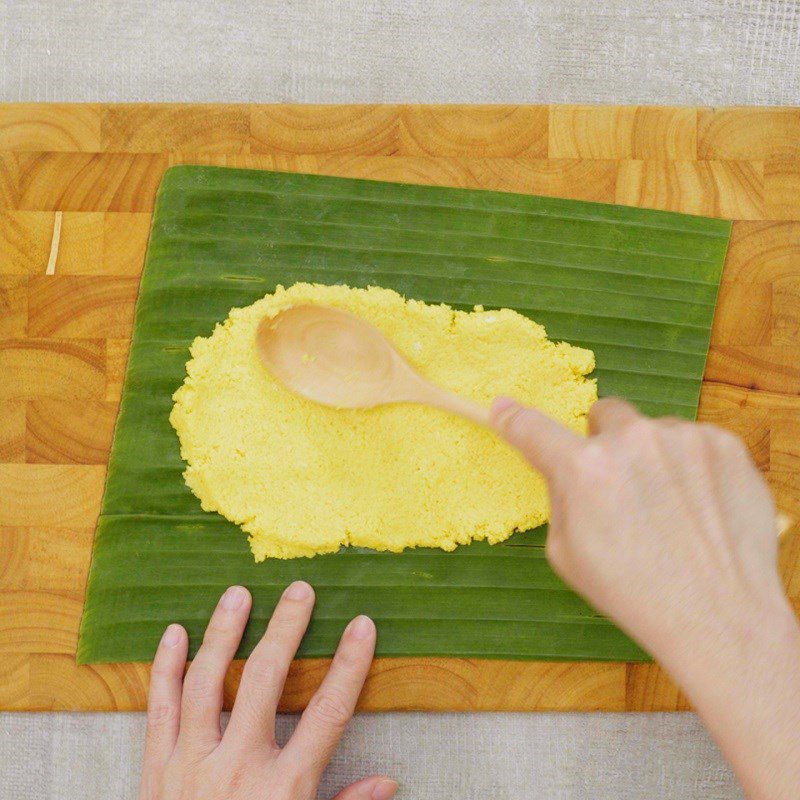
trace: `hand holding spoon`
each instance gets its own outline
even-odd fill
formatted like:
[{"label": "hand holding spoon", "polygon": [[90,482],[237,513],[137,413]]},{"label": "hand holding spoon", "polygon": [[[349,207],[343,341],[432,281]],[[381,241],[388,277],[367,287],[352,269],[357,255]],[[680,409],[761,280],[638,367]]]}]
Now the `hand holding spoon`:
[{"label": "hand holding spoon", "polygon": [[259,326],[256,337],[258,350],[262,362],[272,374],[294,392],[310,400],[337,408],[370,408],[385,404],[403,402],[426,404],[461,416],[481,426],[489,427],[489,410],[475,403],[432,384],[415,371],[378,329],[354,315],[338,309],[308,304],[289,307],[270,319],[264,319]]}]

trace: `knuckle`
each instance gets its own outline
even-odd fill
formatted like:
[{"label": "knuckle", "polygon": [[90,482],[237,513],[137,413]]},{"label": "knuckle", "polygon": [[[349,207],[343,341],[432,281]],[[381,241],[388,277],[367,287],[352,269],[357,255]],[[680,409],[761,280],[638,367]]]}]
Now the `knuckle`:
[{"label": "knuckle", "polygon": [[148,734],[159,732],[162,729],[177,719],[179,715],[177,705],[167,702],[157,702],[148,707],[147,718],[147,730]]},{"label": "knuckle", "polygon": [[650,456],[656,455],[660,447],[661,438],[667,429],[663,428],[657,421],[645,418],[640,418],[631,422],[621,433],[622,441],[628,453]]},{"label": "knuckle", "polygon": [[158,744],[165,740],[169,735],[169,731],[177,722],[179,718],[179,711],[174,705],[167,703],[158,703],[148,708],[145,736],[145,742],[154,745]]},{"label": "knuckle", "polygon": [[246,662],[242,674],[242,683],[248,686],[272,686],[278,683],[282,678],[281,671],[270,654],[265,654],[255,657],[251,656]]},{"label": "knuckle", "polygon": [[664,438],[664,440],[670,443],[685,444],[690,444],[698,442],[703,438],[702,432],[698,430],[698,426],[693,423],[685,421],[678,421],[674,422],[666,420],[659,420],[657,423]]},{"label": "knuckle", "polygon": [[151,678],[151,682],[156,681],[163,681],[171,679],[177,670],[171,666],[166,664],[159,660],[156,660],[152,665],[150,674]]},{"label": "knuckle", "polygon": [[731,455],[717,437],[716,432],[707,428],[699,427],[699,429],[686,432],[684,436],[684,448],[687,458],[687,463],[695,465],[695,469],[707,472],[713,470],[715,464],[721,459],[727,461]]},{"label": "knuckle", "polygon": [[684,435],[682,444],[689,460],[688,463],[698,465],[707,465],[710,460],[712,460],[715,453],[715,445],[712,438],[707,436],[702,432],[689,432]]},{"label": "knuckle", "polygon": [[592,482],[608,480],[615,472],[616,466],[613,456],[603,444],[596,440],[589,440],[580,451],[572,454],[567,467],[571,475],[579,474]]},{"label": "knuckle", "polygon": [[309,712],[313,720],[323,726],[338,729],[344,728],[350,718],[349,705],[340,693],[329,690],[316,694],[309,705]]},{"label": "knuckle", "polygon": [[659,421],[663,427],[682,436],[691,436],[695,435],[699,426],[696,422],[692,422],[687,419],[681,419],[678,417],[668,417]]},{"label": "knuckle", "polygon": [[712,434],[716,444],[723,452],[735,455],[744,455],[746,451],[744,443],[739,437],[727,430],[720,428],[712,428]]},{"label": "knuckle", "polygon": [[688,422],[675,426],[673,434],[679,441],[697,446],[701,445],[705,445],[708,441],[707,429],[712,426],[699,425]]},{"label": "knuckle", "polygon": [[248,781],[248,771],[245,765],[238,762],[224,764],[224,769],[221,770],[217,780],[226,790],[223,796],[228,797],[241,797]]},{"label": "knuckle", "polygon": [[227,637],[233,629],[228,620],[215,616],[210,620],[203,637],[203,643],[212,643],[219,639]]},{"label": "knuckle", "polygon": [[294,636],[298,629],[301,615],[296,608],[281,608],[273,614],[268,626],[268,636],[273,636],[281,640]]},{"label": "knuckle", "polygon": [[363,657],[357,648],[349,644],[345,646],[340,646],[335,656],[336,662],[347,676],[352,677],[361,672],[363,663]]},{"label": "knuckle", "polygon": [[506,419],[505,424],[507,431],[513,435],[519,437],[523,437],[527,435],[529,426],[529,415],[526,409],[518,407],[511,412]]},{"label": "knuckle", "polygon": [[659,431],[657,423],[650,419],[642,417],[634,420],[627,426],[627,431],[632,439],[642,442],[646,442],[654,440],[657,436]]},{"label": "knuckle", "polygon": [[725,437],[731,435],[714,425],[706,423],[701,423],[689,427],[683,433],[685,443],[697,453],[710,454],[716,450],[718,451],[726,448]]},{"label": "knuckle", "polygon": [[193,672],[190,670],[185,679],[184,684],[184,698],[187,698],[194,702],[202,702],[214,696],[217,688],[217,683],[210,674],[204,671],[199,671]]}]

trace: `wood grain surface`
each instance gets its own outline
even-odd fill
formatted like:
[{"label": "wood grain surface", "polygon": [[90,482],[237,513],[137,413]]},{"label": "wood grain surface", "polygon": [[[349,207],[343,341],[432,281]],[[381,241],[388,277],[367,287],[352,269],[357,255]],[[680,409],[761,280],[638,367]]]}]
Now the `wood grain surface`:
[{"label": "wood grain surface", "polygon": [[[112,432],[123,381],[134,306],[156,189],[165,168],[176,163],[217,164],[544,194],[728,217],[736,220],[721,289],[699,414],[742,435],[785,512],[800,519],[800,109],[734,109],[493,106],[489,107],[81,105],[1,105],[0,110],[0,709],[142,710],[146,702],[148,665],[138,664],[76,666],[74,658],[84,590]],[[448,659],[383,659],[375,663],[361,702],[362,709],[509,710],[678,710],[688,702],[656,665],[533,663]],[[296,661],[282,702],[285,710],[301,709],[322,677],[326,661]],[[781,547],[781,571],[794,605],[800,610],[800,536],[789,536]],[[46,274],[56,213],[60,214],[61,234],[53,275]],[[234,696],[242,665],[234,664],[228,679],[227,704]]]}]

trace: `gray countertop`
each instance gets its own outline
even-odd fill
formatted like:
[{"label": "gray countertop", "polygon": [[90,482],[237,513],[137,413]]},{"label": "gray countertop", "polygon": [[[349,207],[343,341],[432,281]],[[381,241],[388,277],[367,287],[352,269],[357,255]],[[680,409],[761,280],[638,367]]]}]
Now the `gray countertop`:
[{"label": "gray countertop", "polygon": [[[731,104],[800,104],[800,3],[789,0],[638,0],[586,3],[570,0],[443,2],[370,0],[218,3],[207,0],[135,0],[62,3],[55,0],[0,0],[0,101],[487,102],[583,102],[733,105]],[[726,765],[693,714],[396,714],[358,716],[327,774],[321,795],[326,797],[351,780],[378,770],[400,780],[405,798],[477,800],[513,798],[715,799],[742,797]],[[140,714],[0,714],[0,798],[133,798],[136,794],[144,719]],[[287,716],[280,721],[284,735],[295,722]]]}]

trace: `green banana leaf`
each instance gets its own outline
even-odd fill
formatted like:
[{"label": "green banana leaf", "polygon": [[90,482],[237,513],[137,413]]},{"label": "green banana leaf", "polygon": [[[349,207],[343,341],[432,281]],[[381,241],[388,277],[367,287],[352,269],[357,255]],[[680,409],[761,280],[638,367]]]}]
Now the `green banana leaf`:
[{"label": "green banana leaf", "polygon": [[183,380],[190,341],[211,331],[233,306],[245,306],[281,284],[307,281],[390,287],[410,297],[467,309],[475,305],[513,308],[545,325],[550,337],[594,349],[600,394],[625,396],[648,414],[695,417],[714,307],[730,230],[729,222],[662,212],[542,197],[271,172],[183,166],[168,170],[160,187],[136,314],[134,335],[95,543],[77,656],[79,662],[150,660],[165,625],[176,620],[188,628],[193,653],[220,593],[231,583],[245,584],[254,594],[254,611],[238,655],[250,653],[285,585],[298,578],[312,582],[319,596],[314,618],[300,650],[301,656],[329,656],[349,618],[366,612],[378,622],[378,655],[588,660],[645,660],[646,653],[562,584],[544,558],[545,529],[521,533],[496,546],[475,543],[450,553],[422,548],[395,554],[353,549],[315,558],[254,563],[243,531],[218,515],[205,513],[183,482],[178,440],[168,421],[172,394]]}]

